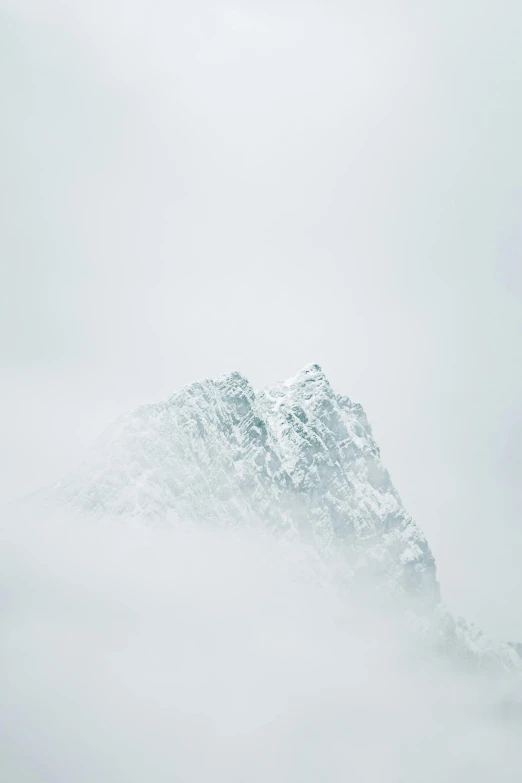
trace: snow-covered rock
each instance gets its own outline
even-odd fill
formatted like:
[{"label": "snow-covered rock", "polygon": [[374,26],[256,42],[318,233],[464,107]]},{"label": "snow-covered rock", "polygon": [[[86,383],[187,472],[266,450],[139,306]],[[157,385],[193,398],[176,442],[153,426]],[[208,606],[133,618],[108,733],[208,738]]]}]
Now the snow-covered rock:
[{"label": "snow-covered rock", "polygon": [[307,542],[321,564],[328,564],[342,580],[352,585],[377,584],[382,592],[403,595],[415,605],[420,622],[441,647],[459,650],[465,655],[499,659],[507,668],[520,659],[515,646],[493,644],[473,626],[455,620],[440,602],[434,558],[423,533],[407,513],[384,465],[362,406],[335,392],[318,364],[311,364],[289,379],[256,391],[238,371],[189,385],[164,402],[143,406],[121,418],[102,435],[78,469],[43,493],[48,503],[68,506],[91,515],[130,518],[154,525],[175,524],[179,521],[222,526],[254,526],[287,538]]},{"label": "snow-covered rock", "polygon": [[100,516],[137,517],[155,525],[178,518],[202,523],[261,526],[286,537],[298,537],[312,544],[325,560],[340,561],[351,577],[361,573],[401,592],[421,595],[436,603],[438,596],[434,559],[422,532],[405,510],[383,464],[363,407],[335,393],[319,365],[311,364],[289,379],[256,392],[245,378],[236,372],[191,384],[166,401],[142,407],[120,418],[94,445],[87,458],[77,471],[46,491],[48,497]]}]

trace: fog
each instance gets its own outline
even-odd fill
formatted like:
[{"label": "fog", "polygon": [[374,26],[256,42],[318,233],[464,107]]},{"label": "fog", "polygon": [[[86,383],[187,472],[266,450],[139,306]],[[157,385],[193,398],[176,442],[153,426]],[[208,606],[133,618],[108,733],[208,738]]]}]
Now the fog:
[{"label": "fog", "polygon": [[522,763],[521,724],[498,708],[512,684],[453,672],[449,666],[420,655],[409,632],[392,612],[381,613],[340,593],[306,550],[295,543],[286,544],[250,531],[212,531],[181,525],[173,529],[152,529],[112,522],[83,524],[79,519],[29,520],[4,521],[1,528],[1,739],[0,778],[11,783],[112,783],[238,781],[411,783],[506,783],[517,780]]},{"label": "fog", "polygon": [[443,590],[455,611],[482,625],[498,638],[522,639],[522,616],[513,609],[520,597],[520,492],[522,283],[520,257],[522,19],[520,2],[426,0],[231,2],[140,0],[0,0],[2,39],[0,50],[2,208],[0,212],[2,434],[0,499],[10,500],[58,478],[112,420],[132,406],[166,398],[185,383],[238,368],[257,386],[288,377],[309,361],[321,363],[336,390],[364,404],[387,466],[408,510],[425,530],[436,558]]},{"label": "fog", "polygon": [[[257,386],[292,375],[307,362],[320,362],[336,390],[364,404],[390,473],[407,507],[428,536],[449,608],[501,638],[522,640],[520,492],[522,280],[520,258],[522,5],[488,0],[308,1],[0,0],[0,50],[2,207],[0,211],[0,379],[2,383],[0,503],[56,480],[114,418],[136,405],[165,398],[186,383],[238,368]],[[65,519],[14,520],[8,515],[1,527],[0,779],[13,783],[150,783],[366,781],[370,783],[509,783],[521,778],[520,726],[499,707],[511,684],[462,674],[422,656],[398,617],[340,594],[304,551],[249,534],[188,529],[154,530]]]}]

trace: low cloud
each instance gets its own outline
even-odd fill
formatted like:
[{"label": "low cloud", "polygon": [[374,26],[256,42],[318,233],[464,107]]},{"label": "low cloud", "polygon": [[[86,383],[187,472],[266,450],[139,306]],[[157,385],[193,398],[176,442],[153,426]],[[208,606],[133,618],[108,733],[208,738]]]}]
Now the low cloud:
[{"label": "low cloud", "polygon": [[110,783],[243,781],[367,781],[371,783],[485,783],[514,781],[522,765],[521,726],[496,709],[497,685],[454,674],[415,653],[408,635],[392,618],[342,596],[298,544],[287,545],[251,532],[213,532],[187,527],[154,530],[109,523],[85,525],[75,520],[15,521],[2,524],[1,779],[15,783]]}]

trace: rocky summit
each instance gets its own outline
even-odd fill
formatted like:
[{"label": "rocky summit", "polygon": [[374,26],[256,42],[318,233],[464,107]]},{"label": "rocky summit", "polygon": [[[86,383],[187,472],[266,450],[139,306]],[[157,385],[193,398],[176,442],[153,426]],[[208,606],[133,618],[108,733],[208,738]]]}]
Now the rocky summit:
[{"label": "rocky summit", "polygon": [[377,585],[380,591],[406,597],[428,621],[427,626],[443,646],[463,650],[467,656],[500,659],[505,666],[520,665],[516,646],[492,643],[479,630],[461,620],[455,621],[440,601],[435,562],[424,534],[406,511],[383,463],[368,420],[361,405],[334,391],[319,364],[309,364],[291,378],[256,391],[238,371],[190,384],[164,402],[147,405],[121,417],[97,440],[78,470],[37,495],[38,502],[72,508],[88,515],[139,520],[156,526],[190,522],[220,526],[249,526],[268,531],[286,539],[304,541],[322,564],[329,564],[343,580],[353,585]]}]

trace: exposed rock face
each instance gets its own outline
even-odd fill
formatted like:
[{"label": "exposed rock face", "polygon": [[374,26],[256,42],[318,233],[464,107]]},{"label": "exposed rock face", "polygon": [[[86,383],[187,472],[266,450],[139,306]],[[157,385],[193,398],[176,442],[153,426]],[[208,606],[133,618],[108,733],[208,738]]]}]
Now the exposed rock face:
[{"label": "exposed rock face", "polygon": [[323,559],[343,561],[348,574],[366,573],[401,591],[438,598],[434,559],[423,534],[405,510],[384,466],[362,406],[334,392],[319,365],[309,365],[287,381],[276,383],[256,393],[245,378],[237,372],[189,385],[165,402],[144,406],[120,419],[100,439],[79,471],[49,490],[59,500],[96,514],[140,517],[149,522],[162,522],[169,517],[222,524],[251,524],[265,527],[284,535],[304,538],[316,547]]},{"label": "exposed rock face", "polygon": [[362,406],[334,392],[319,365],[311,364],[284,382],[276,383],[258,392],[237,372],[191,384],[166,401],[142,407],[120,418],[95,444],[80,469],[44,492],[48,502],[98,516],[133,518],[151,524],[175,524],[179,520],[222,526],[250,526],[266,529],[284,538],[305,540],[320,562],[334,569],[339,579],[355,586],[376,585],[381,592],[403,595],[416,609],[421,628],[441,648],[476,660],[499,661],[507,668],[521,664],[516,645],[495,644],[473,626],[453,618],[440,602],[434,559],[422,532],[405,510],[383,464]]}]

